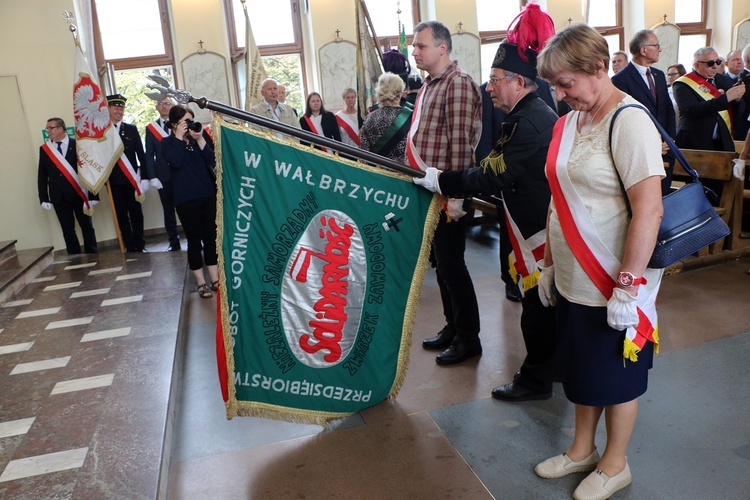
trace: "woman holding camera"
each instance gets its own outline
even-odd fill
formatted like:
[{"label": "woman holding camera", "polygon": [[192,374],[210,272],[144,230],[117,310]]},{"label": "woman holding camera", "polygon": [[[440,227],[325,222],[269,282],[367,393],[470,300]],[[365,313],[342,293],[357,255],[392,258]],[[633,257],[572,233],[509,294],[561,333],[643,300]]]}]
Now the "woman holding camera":
[{"label": "woman holding camera", "polygon": [[[175,105],[169,112],[169,123],[174,133],[163,139],[161,144],[162,152],[170,168],[174,194],[175,206],[188,242],[188,263],[195,276],[198,286],[198,292],[201,298],[211,298],[219,283],[216,244],[216,208],[215,159],[213,150],[204,137],[201,124],[190,119],[187,108]],[[206,282],[203,270],[204,263],[207,267],[211,281],[210,287]]]}]

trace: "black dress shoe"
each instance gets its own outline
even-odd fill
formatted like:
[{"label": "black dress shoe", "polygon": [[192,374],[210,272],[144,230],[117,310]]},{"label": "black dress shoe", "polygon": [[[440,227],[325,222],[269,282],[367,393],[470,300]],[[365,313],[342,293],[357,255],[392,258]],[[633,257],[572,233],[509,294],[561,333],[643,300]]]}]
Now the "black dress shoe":
[{"label": "black dress shoe", "polygon": [[552,397],[552,392],[536,392],[519,385],[514,379],[514,382],[498,387],[492,390],[492,397],[499,400],[516,402],[532,400],[545,400]]},{"label": "black dress shoe", "polygon": [[168,247],[168,251],[173,252],[177,251],[181,251],[181,249],[180,245],[171,245]]},{"label": "black dress shoe", "polygon": [[436,336],[423,340],[422,344],[424,349],[433,350],[448,348],[452,343],[455,336],[455,331],[452,326],[446,325]]},{"label": "black dress shoe", "polygon": [[513,302],[520,302],[522,299],[521,293],[517,285],[505,284],[506,298]]},{"label": "black dress shoe", "polygon": [[436,357],[436,363],[440,365],[450,365],[460,363],[472,357],[478,356],[482,354],[482,348],[479,340],[466,342],[462,341],[454,341],[451,346]]}]

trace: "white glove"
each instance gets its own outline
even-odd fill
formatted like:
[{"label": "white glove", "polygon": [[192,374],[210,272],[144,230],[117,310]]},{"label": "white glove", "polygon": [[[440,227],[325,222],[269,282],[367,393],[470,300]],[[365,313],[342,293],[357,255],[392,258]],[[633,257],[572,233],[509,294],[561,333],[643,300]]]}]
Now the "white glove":
[{"label": "white glove", "polygon": [[421,178],[419,177],[414,177],[413,182],[418,185],[419,185],[432,192],[437,192],[438,194],[442,194],[440,188],[438,180],[441,171],[433,167],[428,167],[425,172],[425,176]]},{"label": "white glove", "polygon": [[150,180],[150,186],[158,190],[163,189],[163,185],[162,184],[158,178],[154,178]]},{"label": "white glove", "polygon": [[556,302],[554,283],[554,265],[546,266],[543,265],[543,261],[537,261],[537,266],[541,272],[538,281],[538,292],[541,303],[545,307],[555,306]]},{"label": "white glove", "polygon": [[43,202],[42,201],[41,206],[43,209],[48,211],[52,209],[53,207],[53,205],[51,203],[47,202]]},{"label": "white glove", "polygon": [[733,168],[733,176],[741,181],[745,181],[746,160],[740,159],[738,158],[733,160],[734,165]]},{"label": "white glove", "polygon": [[453,220],[457,220],[466,215],[466,213],[463,209],[463,199],[449,199],[447,202],[447,206],[446,211],[448,216]]},{"label": "white glove", "polygon": [[140,181],[140,188],[142,193],[145,194],[148,190],[150,187],[150,183],[148,179],[144,179]]},{"label": "white glove", "polygon": [[89,200],[89,205],[93,207],[99,204],[99,201],[97,200]]},{"label": "white glove", "polygon": [[615,286],[612,295],[607,304],[607,321],[610,327],[616,330],[624,330],[627,328],[636,326],[639,322],[637,309],[636,298],[623,289]]}]

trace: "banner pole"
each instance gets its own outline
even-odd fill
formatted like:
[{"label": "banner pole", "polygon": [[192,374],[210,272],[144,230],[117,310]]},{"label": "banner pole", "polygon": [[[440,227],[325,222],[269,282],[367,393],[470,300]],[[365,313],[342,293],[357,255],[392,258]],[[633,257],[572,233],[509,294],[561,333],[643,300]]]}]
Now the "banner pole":
[{"label": "banner pole", "polygon": [[255,125],[291,136],[306,142],[312,143],[332,149],[361,161],[366,162],[414,177],[424,177],[424,172],[371,152],[291,126],[217,102],[211,101],[205,97],[195,98],[186,91],[168,88],[162,85],[149,83],[148,87],[157,90],[183,104],[191,102],[196,104],[202,109],[208,109]]}]

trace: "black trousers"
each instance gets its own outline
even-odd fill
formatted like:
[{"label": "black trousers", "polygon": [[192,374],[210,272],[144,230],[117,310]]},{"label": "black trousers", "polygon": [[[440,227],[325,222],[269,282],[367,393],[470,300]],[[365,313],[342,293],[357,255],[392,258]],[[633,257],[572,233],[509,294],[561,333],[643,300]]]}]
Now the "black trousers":
[{"label": "black trousers", "polygon": [[66,245],[67,254],[81,254],[81,248],[75,229],[75,220],[78,220],[84,240],[84,249],[85,253],[97,253],[97,243],[94,229],[91,217],[83,213],[83,201],[79,200],[72,202],[62,201],[54,204],[54,209],[60,224]]},{"label": "black trousers", "polygon": [[202,268],[204,264],[208,266],[216,265],[218,261],[216,243],[217,228],[216,223],[216,197],[191,200],[181,204],[176,207],[187,241],[188,264],[191,270],[197,270]]},{"label": "black trousers", "polygon": [[173,247],[179,247],[180,243],[177,227],[177,216],[174,202],[173,185],[169,182],[164,182],[162,189],[158,190],[159,195],[163,210],[165,229],[167,233],[170,245]]},{"label": "black trousers", "polygon": [[143,251],[145,247],[144,222],[141,204],[135,198],[135,189],[130,185],[121,185],[111,184],[110,186],[117,219],[120,231],[125,247],[128,252],[139,252]]},{"label": "black trousers", "polygon": [[465,263],[464,257],[466,238],[467,217],[463,217],[457,221],[447,222],[447,215],[442,210],[433,241],[431,260],[436,269],[437,280],[440,290],[444,313],[447,324],[453,327],[456,332],[456,339],[467,341],[478,340],[480,328],[479,314],[476,296],[472,281]]},{"label": "black trousers", "polygon": [[556,369],[556,354],[555,307],[543,307],[539,297],[537,286],[525,292],[522,302],[521,328],[527,354],[520,371],[521,375],[517,383],[526,388],[536,392],[547,392],[551,391]]}]

